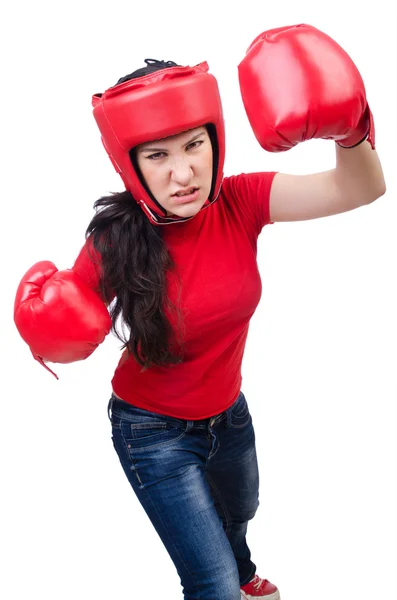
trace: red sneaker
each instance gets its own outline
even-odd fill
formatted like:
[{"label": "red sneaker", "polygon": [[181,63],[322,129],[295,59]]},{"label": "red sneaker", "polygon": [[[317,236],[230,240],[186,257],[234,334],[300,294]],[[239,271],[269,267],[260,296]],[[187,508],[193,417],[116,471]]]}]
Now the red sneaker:
[{"label": "red sneaker", "polygon": [[241,599],[252,600],[256,599],[259,600],[280,600],[280,595],[277,587],[265,579],[261,579],[258,575],[254,575],[256,576],[248,583],[240,588],[241,590]]}]

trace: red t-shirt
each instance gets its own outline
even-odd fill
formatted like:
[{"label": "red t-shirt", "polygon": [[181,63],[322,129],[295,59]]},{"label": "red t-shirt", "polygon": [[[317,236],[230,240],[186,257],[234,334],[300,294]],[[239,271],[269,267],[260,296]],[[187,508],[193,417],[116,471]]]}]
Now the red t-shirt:
[{"label": "red t-shirt", "polygon": [[[173,273],[167,275],[168,297],[181,308],[184,326],[185,356],[181,364],[163,367],[152,367],[145,371],[125,350],[114,373],[112,384],[115,393],[125,401],[146,410],[183,419],[203,419],[221,413],[232,405],[240,392],[242,380],[241,369],[250,320],[260,301],[262,286],[257,264],[257,239],[263,227],[269,223],[269,198],[274,172],[263,172],[224,177],[220,196],[214,204],[200,212],[190,221],[164,226],[164,241],[176,264],[181,284]],[[98,286],[98,275],[83,248],[73,268],[96,290]],[[167,309],[166,313],[173,327],[177,325],[175,317]]]}]

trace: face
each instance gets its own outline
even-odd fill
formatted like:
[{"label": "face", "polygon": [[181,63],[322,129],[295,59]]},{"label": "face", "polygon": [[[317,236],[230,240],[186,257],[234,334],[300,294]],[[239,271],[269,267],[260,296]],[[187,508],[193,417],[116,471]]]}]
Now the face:
[{"label": "face", "polygon": [[139,145],[136,150],[136,156],[139,167],[148,187],[155,198],[167,212],[167,216],[191,217],[198,213],[208,198],[212,182],[213,154],[211,142],[206,128],[204,126],[156,141]]}]

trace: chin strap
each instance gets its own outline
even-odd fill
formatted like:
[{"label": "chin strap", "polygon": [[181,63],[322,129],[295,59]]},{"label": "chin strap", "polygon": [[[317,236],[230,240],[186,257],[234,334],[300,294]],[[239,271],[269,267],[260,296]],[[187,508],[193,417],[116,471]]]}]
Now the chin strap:
[{"label": "chin strap", "polygon": [[[157,225],[166,225],[173,224],[179,222],[184,222],[193,219],[196,215],[189,217],[161,217],[156,213],[147,205],[142,198],[138,203],[152,224]],[[211,201],[207,199],[204,205],[200,210],[198,214],[213,204],[219,197],[219,192],[218,195]]]}]

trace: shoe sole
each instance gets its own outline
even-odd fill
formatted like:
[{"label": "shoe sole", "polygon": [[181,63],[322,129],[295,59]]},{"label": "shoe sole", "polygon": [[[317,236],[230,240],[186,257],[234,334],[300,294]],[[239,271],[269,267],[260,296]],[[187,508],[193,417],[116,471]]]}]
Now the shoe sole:
[{"label": "shoe sole", "polygon": [[[262,598],[266,598],[266,600],[280,600],[280,596],[279,591],[277,591],[273,593],[273,594],[265,596],[262,596]],[[241,593],[241,600],[246,600],[250,597],[247,595],[246,595],[242,590]],[[255,598],[253,597],[251,596],[251,598]]]}]

